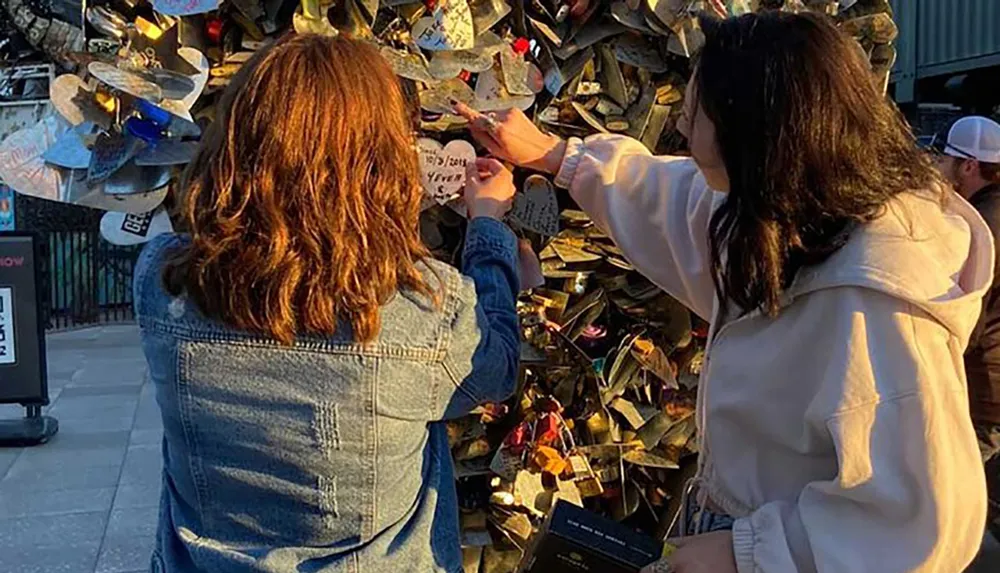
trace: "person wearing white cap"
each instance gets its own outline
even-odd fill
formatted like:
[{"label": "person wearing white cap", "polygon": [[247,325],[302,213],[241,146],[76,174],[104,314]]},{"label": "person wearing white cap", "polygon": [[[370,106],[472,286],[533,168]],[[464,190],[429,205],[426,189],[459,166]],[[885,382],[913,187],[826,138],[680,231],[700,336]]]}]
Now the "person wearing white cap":
[{"label": "person wearing white cap", "polygon": [[[1000,540],[1000,279],[1000,264],[996,264],[993,288],[983,300],[983,310],[965,353],[965,360],[969,389],[971,413],[986,464],[989,499],[989,512],[988,525],[993,535]],[[986,221],[996,242],[1000,245],[1000,124],[986,117],[970,116],[959,119],[951,128],[946,139],[933,138],[931,144],[937,154],[938,168],[951,182],[957,192],[969,201]]]}]

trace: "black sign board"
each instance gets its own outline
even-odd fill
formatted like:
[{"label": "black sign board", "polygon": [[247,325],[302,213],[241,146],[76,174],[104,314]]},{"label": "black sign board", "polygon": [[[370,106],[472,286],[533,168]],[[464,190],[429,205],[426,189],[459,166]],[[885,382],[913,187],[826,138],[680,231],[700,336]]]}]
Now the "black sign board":
[{"label": "black sign board", "polygon": [[48,395],[44,331],[38,287],[40,280],[39,260],[35,237],[29,233],[17,232],[2,232],[0,236],[0,403],[19,403],[27,405],[44,405],[48,403]]},{"label": "black sign board", "polygon": [[654,562],[661,556],[663,548],[662,543],[636,532],[621,524],[560,499],[553,507],[540,530],[535,535],[519,566],[518,573],[582,573],[589,572],[612,573],[637,573],[644,567]]}]

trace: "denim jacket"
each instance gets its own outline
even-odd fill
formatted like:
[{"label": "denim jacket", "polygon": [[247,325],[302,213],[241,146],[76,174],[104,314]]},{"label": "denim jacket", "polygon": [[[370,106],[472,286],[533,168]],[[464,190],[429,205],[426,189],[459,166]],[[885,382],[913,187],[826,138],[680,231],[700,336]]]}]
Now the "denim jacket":
[{"label": "denim jacket", "polygon": [[454,466],[443,420],[464,415],[481,402],[502,400],[512,394],[518,373],[519,337],[515,300],[518,287],[516,238],[503,223],[480,217],[469,222],[461,272],[434,260],[425,263],[432,286],[435,272],[442,285],[442,304],[436,308],[419,295],[401,292],[381,309],[381,330],[376,340],[364,346],[353,341],[347,324],[329,339],[301,338],[289,347],[252,333],[237,330],[204,317],[192,302],[167,294],[160,284],[165,254],[188,239],[179,235],[158,236],[144,248],[135,272],[134,295],[143,346],[164,423],[164,468],[158,534],[151,567],[154,572],[182,573],[291,572],[462,572]]}]

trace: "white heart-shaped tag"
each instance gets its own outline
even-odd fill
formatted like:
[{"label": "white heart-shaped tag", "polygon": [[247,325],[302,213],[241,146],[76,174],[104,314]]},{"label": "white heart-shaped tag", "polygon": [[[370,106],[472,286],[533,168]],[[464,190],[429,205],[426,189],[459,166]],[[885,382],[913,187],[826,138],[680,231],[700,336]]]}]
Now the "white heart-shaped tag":
[{"label": "white heart-shaped tag", "polygon": [[191,47],[186,46],[178,49],[178,54],[194,67],[198,69],[198,74],[190,76],[194,83],[194,89],[185,97],[179,101],[179,107],[183,109],[190,110],[201,95],[208,81],[210,64],[206,56],[200,51]]},{"label": "white heart-shaped tag", "polygon": [[524,184],[524,192],[519,194],[515,195],[510,217],[523,228],[533,231],[545,236],[555,236],[559,231],[559,212],[557,196],[553,185],[548,179],[540,175],[532,175],[527,178]]},{"label": "white heart-shaped tag", "polygon": [[145,145],[143,141],[126,133],[100,133],[93,144],[87,177],[89,186],[106,180],[132,160],[135,156]]},{"label": "white heart-shaped tag", "polygon": [[383,46],[380,51],[381,55],[390,65],[396,75],[410,80],[428,83],[433,83],[434,79],[428,69],[428,65],[422,55],[410,52],[402,49],[398,50],[388,46]]},{"label": "white heart-shaped tag", "polygon": [[493,64],[493,54],[485,53],[478,53],[474,51],[449,51],[445,52],[436,52],[428,64],[428,70],[433,79],[444,80],[455,78],[464,70],[474,73],[480,73],[491,68]]},{"label": "white heart-shaped tag", "polygon": [[445,80],[457,77],[464,70],[474,73],[482,73],[492,68],[495,55],[507,44],[493,32],[486,32],[476,37],[474,49],[468,50],[435,52],[428,65],[428,70],[433,78],[439,80]]},{"label": "white heart-shaped tag", "polygon": [[425,195],[442,205],[457,198],[466,181],[466,168],[469,163],[475,161],[476,157],[475,149],[469,142],[462,140],[456,140],[449,142],[445,147],[435,140],[428,138],[418,138],[418,144],[423,187]]},{"label": "white heart-shaped tag", "polygon": [[107,212],[102,218],[100,224],[101,236],[110,243],[123,246],[135,245],[144,243],[159,235],[173,232],[173,228],[169,217],[165,209],[161,208],[154,211],[139,213]]},{"label": "white heart-shaped tag", "polygon": [[475,94],[476,98],[473,107],[479,112],[499,111],[517,108],[523,111],[528,109],[535,101],[535,95],[517,96],[510,95],[499,79],[496,68],[492,68],[480,74],[477,79]]},{"label": "white heart-shaped tag", "polygon": [[162,101],[162,91],[160,87],[136,74],[118,68],[112,65],[102,62],[91,62],[88,66],[88,72],[98,80],[107,85],[136,97],[156,103]]},{"label": "white heart-shaped tag", "polygon": [[199,143],[195,141],[182,141],[174,139],[164,139],[148,147],[137,154],[135,158],[135,164],[139,166],[156,166],[179,165],[185,164],[191,161],[197,151]]},{"label": "white heart-shaped tag", "polygon": [[540,93],[544,88],[544,77],[540,70],[533,64],[527,61],[515,52],[512,47],[508,45],[500,52],[503,77],[506,90],[513,95],[532,95]]},{"label": "white heart-shaped tag", "polygon": [[82,137],[92,134],[96,126],[92,123],[86,122],[70,130],[47,149],[43,156],[44,161],[58,167],[73,169],[85,169],[89,166],[91,158],[91,152]]},{"label": "white heart-shaped tag", "polygon": [[422,109],[434,113],[453,113],[453,106],[452,101],[459,101],[473,107],[476,96],[471,87],[460,79],[456,78],[430,85],[419,93],[419,98]]},{"label": "white heart-shaped tag", "polygon": [[97,106],[93,99],[94,95],[85,81],[73,74],[64,74],[55,78],[50,84],[49,90],[51,103],[61,116],[73,126],[79,125],[85,121],[90,121],[106,128],[111,124],[111,117]]},{"label": "white heart-shaped tag", "polygon": [[475,35],[472,14],[467,0],[447,0],[435,10],[432,16],[422,18],[415,23],[412,28],[412,35],[419,47],[430,51],[467,50],[475,47]]},{"label": "white heart-shaped tag", "polygon": [[172,177],[172,172],[170,166],[157,166],[141,167],[133,162],[126,165],[111,176],[103,183],[103,192],[108,195],[129,195],[143,193],[164,187],[169,183]]},{"label": "white heart-shaped tag", "polygon": [[85,180],[85,172],[75,172],[83,173],[82,180],[70,185],[65,193],[66,201],[82,206],[109,211],[132,213],[141,213],[154,210],[163,202],[169,190],[169,186],[164,186],[158,189],[151,191],[126,195],[110,195],[105,193],[103,184],[88,189]]},{"label": "white heart-shaped tag", "polygon": [[21,194],[57,201],[61,200],[60,189],[63,184],[64,174],[63,170],[46,164],[43,158],[45,151],[70,130],[70,125],[57,114],[50,114],[36,124],[11,134],[0,143],[0,180]]}]

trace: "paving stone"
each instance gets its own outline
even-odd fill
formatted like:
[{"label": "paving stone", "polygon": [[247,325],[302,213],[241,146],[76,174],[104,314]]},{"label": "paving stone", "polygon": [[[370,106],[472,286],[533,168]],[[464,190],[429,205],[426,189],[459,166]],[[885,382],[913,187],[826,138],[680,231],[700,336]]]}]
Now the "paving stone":
[{"label": "paving stone", "polygon": [[138,403],[136,398],[112,400],[107,397],[96,397],[94,398],[73,398],[61,400],[52,407],[49,413],[61,421],[76,420],[88,420],[96,418],[108,419],[113,418],[129,418],[135,416]]},{"label": "paving stone", "polygon": [[139,508],[158,507],[160,499],[162,483],[154,484],[130,485],[124,484],[119,486],[115,495],[112,509],[116,510],[134,508]]},{"label": "paving stone", "polygon": [[61,396],[63,388],[61,387],[54,387],[49,384],[48,389],[49,404],[44,406],[43,407],[43,413],[47,413],[53,406],[59,398]]},{"label": "paving stone", "polygon": [[16,419],[24,417],[25,409],[21,406],[17,404],[0,404],[0,419]]},{"label": "paving stone", "polygon": [[47,356],[46,365],[47,377],[50,383],[54,380],[58,380],[62,379],[69,380],[74,372],[84,363],[86,356],[86,350],[65,350],[53,349],[47,344],[46,352]]},{"label": "paving stone", "polygon": [[72,386],[110,386],[131,385],[140,386],[144,383],[146,363],[144,358],[96,360],[88,357],[88,362],[74,372],[70,380]]},{"label": "paving stone", "polygon": [[115,497],[115,488],[107,488],[53,491],[0,492],[0,517],[9,518],[27,516],[42,516],[103,511],[108,513]]},{"label": "paving stone", "polygon": [[149,571],[150,561],[155,542],[155,534],[145,535],[133,536],[107,539],[101,549],[96,568],[94,573],[126,573],[134,571]]},{"label": "paving stone", "polygon": [[133,421],[133,430],[154,430],[162,432],[163,426],[162,417],[158,408],[154,411],[137,411]]},{"label": "paving stone", "polygon": [[18,547],[55,547],[66,545],[100,543],[104,536],[105,526],[108,522],[108,511],[99,511],[69,514],[23,517],[0,519],[0,547],[4,551]]},{"label": "paving stone", "polygon": [[4,547],[0,548],[0,570],[4,573],[93,573],[100,546],[99,542],[79,544],[65,544],[57,546],[34,546]]},{"label": "paving stone", "polygon": [[56,416],[60,423],[59,433],[84,433],[118,431],[126,431],[131,430],[134,419],[134,414],[120,416],[103,418],[103,417],[88,418],[78,419],[74,417],[63,420]]},{"label": "paving stone", "polygon": [[55,471],[45,468],[28,468],[24,469],[12,468],[0,482],[0,493],[11,493],[27,491],[39,491],[62,490],[87,489],[111,487],[117,483],[121,469],[120,465],[80,467],[71,471]]},{"label": "paving stone", "polygon": [[23,450],[22,448],[0,448],[0,479],[2,479],[6,474],[8,470]]},{"label": "paving stone", "polygon": [[130,431],[126,430],[78,433],[66,432],[61,430],[46,444],[37,448],[60,450],[75,450],[111,447],[126,447],[128,444]]},{"label": "paving stone", "polygon": [[150,444],[130,447],[126,456],[119,483],[128,485],[141,484],[151,485],[160,483],[162,479],[162,452],[160,444]]},{"label": "paving stone", "polygon": [[38,448],[27,449],[17,460],[11,469],[21,470],[42,469],[70,471],[84,467],[121,465],[124,461],[127,449],[121,446],[106,448],[81,449],[75,450]]},{"label": "paving stone", "polygon": [[46,337],[47,348],[71,350],[82,348],[93,349],[113,349],[124,346],[139,346],[139,334],[138,325],[134,324],[108,325],[102,325],[98,327],[91,327],[53,333]]},{"label": "paving stone", "polygon": [[133,429],[130,435],[129,442],[129,446],[140,445],[159,445],[162,443],[163,433],[162,426],[158,428],[148,429]]},{"label": "paving stone", "polygon": [[78,386],[66,388],[62,393],[62,398],[77,397],[116,396],[125,396],[134,398],[140,396],[143,387],[130,384],[123,385],[91,386]]},{"label": "paving stone", "polygon": [[108,522],[105,538],[109,539],[140,536],[151,536],[155,534],[157,526],[159,511],[158,507],[149,507],[118,509],[112,510]]}]

